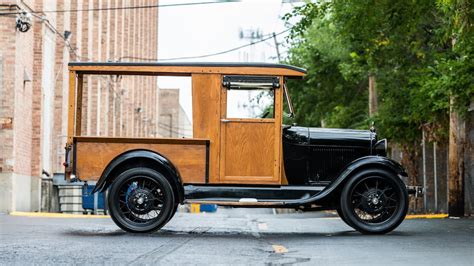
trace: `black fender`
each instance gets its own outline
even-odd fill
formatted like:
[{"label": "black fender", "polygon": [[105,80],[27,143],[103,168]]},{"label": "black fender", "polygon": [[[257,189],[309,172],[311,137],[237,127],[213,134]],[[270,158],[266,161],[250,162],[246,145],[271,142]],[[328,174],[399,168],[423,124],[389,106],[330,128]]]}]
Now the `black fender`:
[{"label": "black fender", "polygon": [[147,167],[155,170],[161,173],[167,178],[175,192],[177,202],[183,203],[184,197],[184,190],[181,177],[179,172],[169,159],[155,151],[140,149],[138,150],[133,150],[125,152],[119,155],[112,160],[103,171],[92,192],[92,193],[105,191],[118,175],[125,170],[135,167]]},{"label": "black fender", "polygon": [[301,201],[296,202],[299,204],[308,204],[317,202],[327,198],[340,189],[352,175],[362,170],[370,168],[377,168],[387,170],[392,172],[396,174],[403,182],[403,177],[407,177],[407,174],[404,168],[397,162],[388,158],[382,156],[372,155],[359,158],[350,163],[338,176],[337,178],[322,191],[314,196]]}]

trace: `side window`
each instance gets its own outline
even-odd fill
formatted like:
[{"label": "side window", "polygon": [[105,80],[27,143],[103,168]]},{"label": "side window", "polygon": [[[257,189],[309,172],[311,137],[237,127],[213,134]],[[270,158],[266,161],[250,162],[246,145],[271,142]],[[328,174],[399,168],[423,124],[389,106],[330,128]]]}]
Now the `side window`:
[{"label": "side window", "polygon": [[265,89],[241,89],[239,90],[227,90],[227,118],[274,118],[274,89],[263,90]]},{"label": "side window", "polygon": [[275,94],[275,89],[280,86],[278,77],[248,76],[225,76],[223,80],[223,84],[227,89],[227,106],[226,108],[227,118],[274,118]]}]

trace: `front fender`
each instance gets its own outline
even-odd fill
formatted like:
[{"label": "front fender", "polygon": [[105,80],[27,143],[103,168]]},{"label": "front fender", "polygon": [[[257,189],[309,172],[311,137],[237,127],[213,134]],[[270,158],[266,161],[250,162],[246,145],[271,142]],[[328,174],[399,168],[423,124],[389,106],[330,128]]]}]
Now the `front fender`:
[{"label": "front fender", "polygon": [[102,173],[92,193],[105,191],[119,173],[128,168],[140,166],[149,167],[161,171],[168,180],[177,193],[179,198],[180,202],[183,200],[184,192],[181,177],[178,170],[172,163],[172,162],[162,155],[154,151],[139,149],[141,150],[133,150],[122,153],[113,159],[107,166]]},{"label": "front fender", "polygon": [[337,178],[322,191],[313,197],[306,199],[305,202],[298,202],[301,203],[313,203],[317,201],[321,200],[331,195],[336,190],[344,185],[346,180],[353,174],[361,170],[373,167],[385,169],[389,170],[395,173],[399,178],[408,176],[405,169],[397,162],[388,158],[380,156],[372,155],[359,158],[352,162],[339,174]]}]

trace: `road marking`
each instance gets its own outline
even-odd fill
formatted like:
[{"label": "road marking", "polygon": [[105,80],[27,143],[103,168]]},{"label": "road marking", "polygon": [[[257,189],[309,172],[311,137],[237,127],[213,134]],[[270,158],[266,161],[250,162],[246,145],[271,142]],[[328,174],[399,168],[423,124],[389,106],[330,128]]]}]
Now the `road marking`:
[{"label": "road marking", "polygon": [[448,216],[448,214],[420,214],[416,215],[408,215],[407,214],[406,219],[440,219],[447,218]]},{"label": "road marking", "polygon": [[10,212],[9,215],[13,216],[34,217],[55,218],[110,218],[110,216],[108,215],[86,215],[76,214],[56,213],[36,212]]},{"label": "road marking", "polygon": [[281,245],[272,245],[272,246],[274,253],[287,253],[288,251],[289,250],[285,247]]}]

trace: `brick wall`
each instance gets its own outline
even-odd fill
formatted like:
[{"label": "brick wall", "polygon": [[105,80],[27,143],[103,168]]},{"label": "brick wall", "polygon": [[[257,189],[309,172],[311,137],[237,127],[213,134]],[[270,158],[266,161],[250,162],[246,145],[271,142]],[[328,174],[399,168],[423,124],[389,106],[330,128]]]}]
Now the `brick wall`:
[{"label": "brick wall", "polygon": [[[20,197],[36,190],[27,186],[34,186],[35,182],[28,185],[22,185],[16,176],[38,179],[42,174],[43,169],[50,173],[63,171],[62,165],[67,124],[68,75],[67,64],[71,61],[141,61],[132,58],[144,57],[157,58],[157,30],[158,9],[153,9],[125,9],[117,10],[53,13],[43,14],[47,22],[33,17],[33,26],[27,33],[21,33],[15,30],[15,17],[0,16],[0,203],[0,212],[29,208]],[[158,124],[158,91],[156,77],[131,77],[91,76],[85,78],[83,100],[83,121],[81,130],[83,135],[98,136],[156,136]],[[0,4],[13,4],[26,11],[103,8],[107,8],[158,4],[158,0],[68,0],[64,1],[46,0],[0,0]],[[65,31],[73,32],[66,43],[62,38]]]}]

